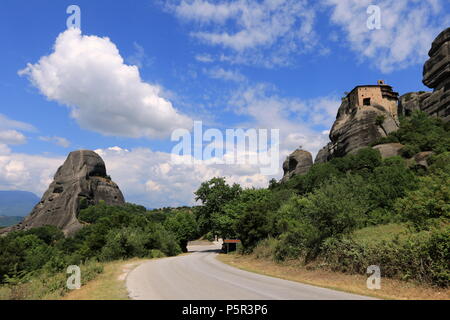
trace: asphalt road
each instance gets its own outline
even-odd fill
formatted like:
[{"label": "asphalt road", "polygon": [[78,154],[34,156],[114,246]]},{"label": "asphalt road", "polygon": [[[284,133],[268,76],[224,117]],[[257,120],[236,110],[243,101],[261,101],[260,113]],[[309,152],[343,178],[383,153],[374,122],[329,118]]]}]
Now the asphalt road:
[{"label": "asphalt road", "polygon": [[325,300],[341,300],[370,299],[369,297],[361,296],[299,283],[261,275],[245,271],[226,265],[216,259],[218,245],[197,245],[188,247],[192,254],[149,261],[142,264],[128,274],[126,284],[131,298],[141,300],[163,300],[167,299],[178,300],[283,300],[301,300],[305,299],[312,300],[318,299]]}]

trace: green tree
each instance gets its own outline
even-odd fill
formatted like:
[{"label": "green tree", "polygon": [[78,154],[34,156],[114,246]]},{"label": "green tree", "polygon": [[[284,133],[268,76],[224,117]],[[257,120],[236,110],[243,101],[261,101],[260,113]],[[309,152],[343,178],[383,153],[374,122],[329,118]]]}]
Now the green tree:
[{"label": "green tree", "polygon": [[172,215],[167,218],[164,223],[164,227],[169,231],[173,233],[179,242],[179,244],[183,252],[187,252],[187,246],[188,242],[197,238],[199,234],[198,225],[193,213],[187,210],[179,210]]},{"label": "green tree", "polygon": [[246,251],[250,252],[255,246],[261,240],[272,234],[273,231],[274,217],[277,207],[276,203],[273,199],[271,192],[266,189],[248,189],[243,191],[240,197],[227,207],[227,211],[229,215],[233,215],[237,218],[233,229],[242,243]]},{"label": "green tree", "polygon": [[214,215],[222,214],[224,206],[229,202],[238,197],[242,190],[238,184],[228,185],[225,180],[225,178],[215,177],[208,181],[202,183],[198,190],[194,193],[196,197],[196,201],[200,200],[203,204],[195,209],[200,232],[204,234],[214,229],[212,216]]}]

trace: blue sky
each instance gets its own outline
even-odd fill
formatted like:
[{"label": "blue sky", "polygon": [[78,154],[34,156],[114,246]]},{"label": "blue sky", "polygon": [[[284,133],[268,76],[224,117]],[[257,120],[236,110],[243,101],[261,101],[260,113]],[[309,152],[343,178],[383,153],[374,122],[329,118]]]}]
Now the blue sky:
[{"label": "blue sky", "polygon": [[[301,144],[314,154],[327,142],[326,132],[332,124],[342,96],[356,85],[373,84],[382,78],[401,94],[412,91],[428,90],[421,82],[423,65],[432,41],[439,32],[449,26],[450,3],[445,0],[414,1],[402,0],[361,1],[349,0],[296,1],[290,0],[261,0],[99,1],[41,1],[3,0],[0,15],[0,36],[3,44],[0,53],[0,189],[33,191],[39,195],[45,190],[54,172],[70,151],[78,149],[96,149],[106,161],[107,168],[129,201],[141,203],[149,207],[192,204],[192,191],[204,180],[219,174],[247,186],[265,186],[270,177],[261,175],[257,168],[244,166],[175,166],[170,161],[170,153],[175,143],[170,140],[170,133],[177,128],[190,126],[191,122],[201,120],[207,128],[257,128],[280,129],[282,158]],[[81,34],[68,33],[66,7],[76,3],[81,9]],[[380,6],[381,30],[369,30],[366,25],[368,15],[366,9],[371,3]],[[281,171],[273,177],[281,178]]]}]

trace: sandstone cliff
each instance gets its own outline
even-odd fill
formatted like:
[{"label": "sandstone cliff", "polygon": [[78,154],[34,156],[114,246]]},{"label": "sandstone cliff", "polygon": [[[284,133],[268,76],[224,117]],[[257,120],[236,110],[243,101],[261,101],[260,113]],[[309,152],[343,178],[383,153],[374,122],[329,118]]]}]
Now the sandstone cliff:
[{"label": "sandstone cliff", "polygon": [[52,225],[62,229],[65,234],[69,235],[74,233],[82,227],[82,225],[77,218],[81,206],[87,206],[99,203],[102,199],[106,204],[113,205],[119,205],[124,204],[124,198],[118,186],[107,176],[105,164],[101,157],[93,151],[87,150],[78,150],[70,153],[64,164],[57,171],[52,182],[40,201],[34,208],[32,212],[18,225],[2,230],[1,233],[17,230],[23,230],[46,225]]},{"label": "sandstone cliff", "polygon": [[414,92],[408,93],[400,97],[399,110],[399,114],[407,115],[416,110],[422,110],[430,115],[440,117],[446,122],[450,120],[450,27],[439,34],[433,42],[430,50],[428,54],[430,58],[425,62],[423,69],[423,78],[422,82],[428,87],[434,89],[433,92]]},{"label": "sandstone cliff", "polygon": [[397,119],[384,106],[377,104],[361,106],[355,106],[350,104],[348,98],[344,97],[338,111],[336,120],[333,125],[330,132],[330,143],[320,150],[316,157],[315,162],[320,163],[328,161],[333,157],[340,157],[355,152],[359,149],[366,146],[380,138],[398,129]]},{"label": "sandstone cliff", "polygon": [[284,173],[283,177],[281,181],[284,182],[288,180],[293,176],[296,175],[306,174],[309,170],[313,164],[312,154],[307,151],[297,149],[287,157],[283,164],[283,169]]}]

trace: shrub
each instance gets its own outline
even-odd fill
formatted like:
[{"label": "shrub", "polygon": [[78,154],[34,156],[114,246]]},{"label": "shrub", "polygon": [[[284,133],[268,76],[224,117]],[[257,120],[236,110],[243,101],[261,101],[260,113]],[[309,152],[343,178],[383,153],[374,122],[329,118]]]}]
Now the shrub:
[{"label": "shrub", "polygon": [[419,181],[419,189],[408,192],[404,198],[398,199],[395,205],[395,208],[398,214],[405,220],[411,222],[414,228],[419,230],[428,228],[432,222],[437,219],[450,219],[450,175],[439,170],[437,173],[429,176],[421,177]]},{"label": "shrub", "polygon": [[275,255],[275,251],[279,241],[276,239],[272,237],[268,237],[268,238],[261,240],[256,246],[253,251],[253,253],[257,259],[273,259]]},{"label": "shrub", "polygon": [[325,241],[322,247],[320,258],[330,268],[334,271],[365,274],[367,266],[374,265],[379,265],[383,276],[405,280],[413,280],[423,283],[446,287],[450,286],[450,267],[448,261],[450,261],[450,227],[431,231],[412,234],[402,240],[371,242],[358,242],[347,237],[340,239],[330,238]]}]

